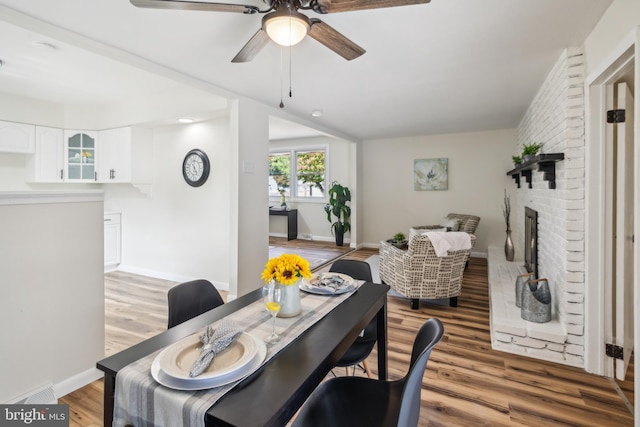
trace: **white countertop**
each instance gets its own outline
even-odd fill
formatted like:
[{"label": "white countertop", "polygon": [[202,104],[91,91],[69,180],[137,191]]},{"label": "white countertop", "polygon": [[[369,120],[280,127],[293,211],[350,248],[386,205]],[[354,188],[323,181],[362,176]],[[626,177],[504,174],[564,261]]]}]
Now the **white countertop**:
[{"label": "white countertop", "polygon": [[0,205],[18,205],[33,204],[56,203],[91,202],[104,202],[104,190],[98,190],[62,191],[57,190],[55,191],[0,191]]}]

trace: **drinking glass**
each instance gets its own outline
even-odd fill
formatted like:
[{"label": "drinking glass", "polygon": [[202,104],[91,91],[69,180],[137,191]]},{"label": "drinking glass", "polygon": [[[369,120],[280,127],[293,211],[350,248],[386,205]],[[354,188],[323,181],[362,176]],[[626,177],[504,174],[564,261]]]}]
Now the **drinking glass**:
[{"label": "drinking glass", "polygon": [[275,283],[270,283],[263,286],[263,301],[267,310],[272,315],[272,333],[264,339],[267,344],[275,343],[280,340],[280,336],[277,335],[275,331],[275,320],[277,315],[280,310],[280,306],[282,294],[282,291],[279,284]]}]

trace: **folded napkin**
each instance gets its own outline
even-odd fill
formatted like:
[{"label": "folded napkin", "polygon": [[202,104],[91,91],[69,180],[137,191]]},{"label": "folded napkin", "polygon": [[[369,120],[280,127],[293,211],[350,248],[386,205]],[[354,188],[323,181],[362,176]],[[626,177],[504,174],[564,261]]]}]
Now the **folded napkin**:
[{"label": "folded napkin", "polygon": [[438,257],[443,257],[447,256],[447,251],[453,251],[471,249],[471,240],[469,234],[465,232],[427,232],[422,234],[427,236],[431,242]]},{"label": "folded napkin", "polygon": [[243,330],[234,322],[228,318],[224,318],[216,330],[209,325],[204,335],[200,336],[200,341],[204,344],[201,353],[192,366],[188,376],[195,377],[199,375],[207,369],[213,361],[216,355],[228,347]]},{"label": "folded napkin", "polygon": [[340,275],[321,273],[314,282],[308,284],[312,288],[329,293],[334,293],[347,287],[351,285],[351,282],[343,279]]}]

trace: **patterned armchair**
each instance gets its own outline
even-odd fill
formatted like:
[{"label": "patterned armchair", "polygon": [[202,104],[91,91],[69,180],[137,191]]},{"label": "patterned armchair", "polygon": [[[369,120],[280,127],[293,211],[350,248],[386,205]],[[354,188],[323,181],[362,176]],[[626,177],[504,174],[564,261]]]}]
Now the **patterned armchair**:
[{"label": "patterned armchair", "polygon": [[478,225],[480,221],[480,217],[472,215],[452,213],[449,213],[446,218],[452,220],[459,220],[459,231],[463,231],[471,234],[475,234]]},{"label": "patterned armchair", "polygon": [[444,227],[448,225],[450,229],[452,222],[457,222],[458,227],[452,230],[447,231],[461,231],[466,232],[470,234],[475,234],[478,225],[480,221],[480,217],[472,215],[452,213],[449,213],[440,225],[415,226],[411,228],[418,229],[430,229]]},{"label": "patterned armchair", "polygon": [[[453,251],[447,253],[445,257],[437,256],[433,246],[428,237],[424,235],[414,235],[409,242],[408,250],[402,250],[385,241],[380,242],[380,277],[383,282],[402,295],[411,299],[411,309],[419,309],[419,299],[443,299],[448,298],[452,307],[457,307],[457,297],[461,292],[462,279],[466,263],[470,255],[470,249]],[[471,233],[471,245],[475,244],[476,237]]]}]

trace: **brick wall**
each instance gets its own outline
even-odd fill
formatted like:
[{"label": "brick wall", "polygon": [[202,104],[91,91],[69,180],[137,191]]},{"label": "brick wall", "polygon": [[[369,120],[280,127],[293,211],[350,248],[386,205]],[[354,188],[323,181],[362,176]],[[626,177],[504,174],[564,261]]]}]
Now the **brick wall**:
[{"label": "brick wall", "polygon": [[[517,129],[517,144],[514,148],[514,153],[521,152],[523,143],[540,142],[544,143],[541,153],[564,153],[565,159],[556,164],[556,189],[549,189],[540,172],[533,172],[531,190],[523,180],[520,189],[510,188],[512,208],[513,235],[517,258],[523,258],[524,216],[524,206],[538,210],[538,247],[539,277],[548,279],[552,292],[554,314],[567,337],[563,346],[562,359],[572,365],[582,366],[584,351],[584,286],[585,162],[584,113],[584,58],[581,48],[569,48],[563,52],[544,82]],[[553,358],[557,359],[558,351]]]}]

